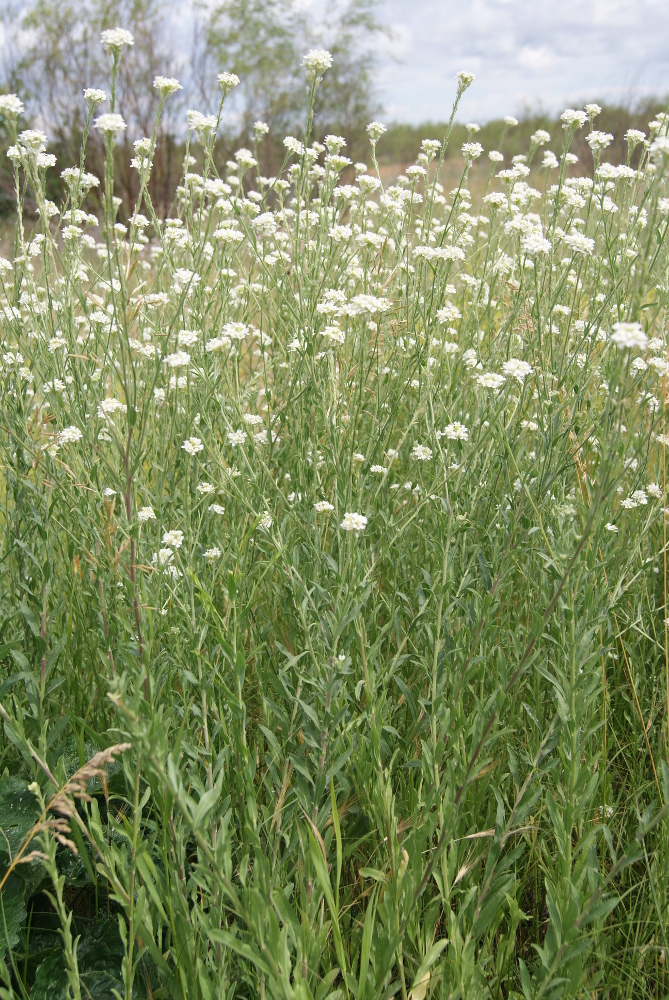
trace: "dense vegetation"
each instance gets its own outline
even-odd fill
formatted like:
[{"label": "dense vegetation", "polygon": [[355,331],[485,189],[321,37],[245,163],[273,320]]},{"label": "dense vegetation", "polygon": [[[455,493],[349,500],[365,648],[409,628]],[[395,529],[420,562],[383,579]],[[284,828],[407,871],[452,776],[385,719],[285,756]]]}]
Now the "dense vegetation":
[{"label": "dense vegetation", "polygon": [[[64,170],[65,200],[56,206],[45,191],[55,164],[40,131],[21,129],[19,98],[2,96],[18,205],[14,257],[0,260],[0,715],[0,998],[338,998],[664,997],[669,907],[667,723],[669,684],[666,539],[669,117],[627,134],[624,164],[600,162],[613,137],[597,128],[598,107],[563,113],[559,156],[539,131],[514,163],[469,141],[458,186],[449,191],[439,181],[453,132],[423,142],[418,161],[386,188],[376,167],[384,126],[369,124],[371,171],[350,165],[341,136],[312,141],[312,109],[331,56],[315,50],[304,59],[311,103],[303,136],[285,139],[285,166],[271,179],[257,169],[264,130],[219,173],[213,154],[222,105],[237,78],[221,73],[218,111],[189,114],[189,136],[174,212],[159,218],[149,188],[160,116],[179,84],[156,78],[156,127],[133,150],[139,197],[123,222],[114,189],[115,143],[127,126],[114,105],[126,31],[102,35],[113,66],[110,96],[89,90],[80,163]],[[89,128],[105,139],[104,177],[84,170]],[[592,168],[587,176],[568,176],[574,136],[585,135]],[[472,163],[487,163],[475,210],[468,185]],[[39,222],[27,233],[22,209],[30,198]],[[103,197],[98,217],[85,199],[98,184]],[[472,76],[460,73],[453,115]]]},{"label": "dense vegetation", "polygon": [[[509,158],[527,152],[533,134],[539,129],[547,130],[552,137],[547,146],[557,154],[561,152],[562,132],[558,114],[527,109],[516,117],[512,115],[501,119],[494,119],[470,128],[462,121],[454,124],[450,144],[445,157],[459,157],[461,144],[471,138],[481,143],[485,149],[499,149]],[[648,98],[636,104],[612,105],[601,102],[601,112],[597,118],[598,129],[614,136],[603,157],[607,162],[626,163],[629,146],[624,137],[629,129],[645,130],[649,120],[666,110],[667,100]],[[418,125],[399,123],[390,125],[379,152],[379,164],[408,164],[413,162],[422,140],[426,138],[442,140],[448,124],[431,122]],[[572,142],[572,151],[578,156],[584,172],[589,172],[592,162],[586,133],[576,133]],[[639,161],[639,149],[633,163]],[[509,125],[509,121],[515,121],[515,125]]]}]

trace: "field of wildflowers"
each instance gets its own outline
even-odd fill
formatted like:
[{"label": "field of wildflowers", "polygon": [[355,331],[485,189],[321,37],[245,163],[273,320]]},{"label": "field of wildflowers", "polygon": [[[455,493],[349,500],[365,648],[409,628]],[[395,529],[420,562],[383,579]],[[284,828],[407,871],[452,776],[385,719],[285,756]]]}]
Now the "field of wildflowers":
[{"label": "field of wildflowers", "polygon": [[[221,72],[217,111],[189,111],[185,166],[170,217],[158,219],[148,193],[158,120],[179,82],[156,77],[156,133],[134,142],[140,193],[131,217],[120,220],[114,192],[115,141],[127,125],[115,109],[117,69],[132,35],[118,28],[102,34],[112,67],[109,94],[90,89],[81,163],[61,170],[68,196],[57,206],[46,197],[46,174],[56,167],[43,132],[22,129],[19,97],[0,95],[0,114],[10,134],[18,211],[13,259],[0,258],[0,866],[0,998],[133,998],[329,1000],[666,996],[669,905],[666,495],[669,169],[669,115],[627,134],[627,164],[606,162],[611,136],[596,129],[597,105],[563,112],[563,155],[540,151],[551,137],[539,130],[515,161],[468,140],[458,187],[444,191],[439,175],[448,139],[424,141],[415,163],[389,187],[379,180],[376,154],[385,126],[369,124],[370,165],[349,163],[341,137],[311,142],[313,101],[332,57],[319,49],[303,59],[310,106],[303,136],[285,138],[286,162],[277,178],[259,175],[257,153],[267,127],[257,122],[254,150],[239,149],[221,176],[212,156],[224,100],[238,78]],[[103,133],[107,154],[104,178],[85,172],[85,146],[91,129]],[[583,129],[593,158],[584,176],[573,176],[570,142]],[[486,158],[491,168],[475,209],[468,188],[469,167]],[[452,120],[473,76],[458,75]],[[28,228],[22,208],[28,194],[38,207]],[[86,200],[93,188],[104,193],[99,215]]]}]

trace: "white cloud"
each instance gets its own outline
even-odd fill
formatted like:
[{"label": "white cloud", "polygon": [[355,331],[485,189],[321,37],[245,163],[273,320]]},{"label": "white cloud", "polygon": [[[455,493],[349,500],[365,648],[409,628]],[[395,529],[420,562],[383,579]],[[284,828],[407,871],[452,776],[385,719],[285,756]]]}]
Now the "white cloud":
[{"label": "white cloud", "polygon": [[557,60],[556,56],[547,46],[543,45],[537,46],[523,45],[520,50],[517,57],[517,65],[533,72],[542,72],[548,67],[554,65]]},{"label": "white cloud", "polygon": [[402,26],[397,47],[380,46],[379,88],[390,117],[405,108],[404,119],[416,122],[448,118],[455,91],[454,75],[461,69],[470,69],[478,75],[474,85],[466,94],[461,107],[463,120],[473,117],[483,120],[516,111],[526,103],[555,109],[580,97],[616,100],[669,90],[669,50],[666,45],[669,28],[669,2],[663,0],[505,0],[382,0],[381,11],[387,25]]},{"label": "white cloud", "polygon": [[389,35],[380,37],[377,42],[377,47],[379,51],[394,59],[404,59],[411,56],[414,46],[413,37],[413,33],[410,26],[405,22],[397,22],[389,25]]}]

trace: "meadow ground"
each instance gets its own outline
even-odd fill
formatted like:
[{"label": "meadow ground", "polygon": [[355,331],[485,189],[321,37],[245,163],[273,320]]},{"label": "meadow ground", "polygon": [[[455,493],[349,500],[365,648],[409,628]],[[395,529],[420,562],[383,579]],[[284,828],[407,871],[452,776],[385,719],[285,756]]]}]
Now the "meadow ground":
[{"label": "meadow ground", "polygon": [[[45,175],[55,167],[42,133],[21,129],[19,98],[0,96],[17,189],[16,249],[0,260],[0,712],[2,716],[0,998],[132,998],[336,1000],[456,998],[665,997],[669,904],[666,496],[669,167],[669,116],[627,134],[628,163],[603,162],[611,137],[596,129],[597,106],[563,113],[563,155],[542,152],[542,132],[513,163],[471,141],[444,174],[444,142],[425,141],[416,161],[394,179],[378,173],[375,152],[384,126],[369,124],[371,168],[342,183],[349,162],[338,136],[290,138],[279,177],[260,177],[255,150],[240,149],[219,177],[212,154],[224,99],[237,78],[221,73],[217,114],[190,113],[187,153],[173,217],[157,219],[148,191],[155,137],[134,143],[140,194],[132,217],[120,219],[113,186],[115,140],[127,125],[114,109],[115,80],[126,37],[116,29],[104,39],[113,59],[111,96],[88,90],[88,125],[105,136],[105,177],[67,166],[62,206],[45,197]],[[590,174],[570,177],[570,142],[582,128],[593,154]],[[326,52],[304,59],[311,101],[330,61]],[[157,120],[178,83],[156,78]],[[37,225],[26,233],[21,208],[27,194],[37,203]],[[103,208],[94,215],[86,195],[100,189]],[[461,73],[453,112],[472,78]]]}]

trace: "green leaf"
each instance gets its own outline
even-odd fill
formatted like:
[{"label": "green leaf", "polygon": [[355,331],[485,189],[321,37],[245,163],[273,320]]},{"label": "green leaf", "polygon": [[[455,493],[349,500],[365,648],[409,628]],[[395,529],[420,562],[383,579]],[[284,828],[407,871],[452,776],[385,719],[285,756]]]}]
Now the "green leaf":
[{"label": "green leaf", "polygon": [[412,993],[419,992],[425,983],[425,980],[432,966],[448,944],[448,939],[445,938],[433,944],[427,952],[416,973],[412,988]]},{"label": "green leaf", "polygon": [[365,915],[361,945],[360,962],[360,970],[358,984],[357,1000],[364,1000],[366,988],[373,930],[376,912],[376,908],[378,893],[378,886],[374,887]]},{"label": "green leaf", "polygon": [[67,976],[64,966],[62,952],[56,951],[38,965],[30,995],[31,1000],[62,1000],[66,997],[67,981]]},{"label": "green leaf", "polygon": [[336,901],[337,911],[339,908],[339,892],[342,864],[342,840],[333,778],[331,780],[331,803],[333,823],[336,841],[336,880],[335,885]]},{"label": "green leaf", "polygon": [[6,769],[0,780],[0,852],[13,858],[28,833],[39,819],[40,811],[38,801],[32,792],[28,790],[26,783],[10,775]]},{"label": "green leaf", "polygon": [[530,975],[525,962],[521,959],[519,959],[519,968],[520,972],[521,986],[525,1000],[531,1000],[531,984]]},{"label": "green leaf", "polygon": [[208,930],[208,936],[213,942],[220,943],[254,964],[257,969],[267,975],[271,975],[272,969],[267,960],[262,957],[255,946],[248,942],[243,941],[228,931],[216,929]]},{"label": "green leaf", "polygon": [[19,879],[12,875],[8,879],[0,896],[0,959],[4,958],[8,950],[15,949],[19,942],[20,933],[27,915],[22,893],[22,887]]},{"label": "green leaf", "polygon": [[347,994],[348,996],[348,979],[346,971],[347,964],[339,922],[339,912],[334,897],[330,880],[325,861],[320,846],[313,833],[309,830],[310,855],[320,887],[323,893],[332,918],[332,927],[335,949],[342,973]]}]

